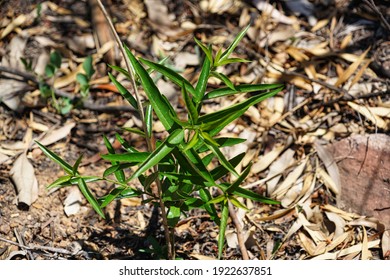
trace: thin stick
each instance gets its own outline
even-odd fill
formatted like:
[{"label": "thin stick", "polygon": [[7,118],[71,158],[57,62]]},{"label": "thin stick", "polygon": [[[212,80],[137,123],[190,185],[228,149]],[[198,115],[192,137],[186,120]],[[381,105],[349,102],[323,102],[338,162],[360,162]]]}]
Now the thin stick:
[{"label": "thin stick", "polygon": [[17,246],[23,249],[28,250],[50,251],[56,253],[71,255],[75,255],[70,251],[65,249],[59,248],[51,247],[36,245],[31,245],[29,246],[23,245],[13,241],[0,237],[0,240],[7,243]]},{"label": "thin stick", "polygon": [[241,253],[243,258],[243,260],[249,260],[249,256],[245,245],[245,241],[243,235],[242,228],[239,220],[238,219],[236,212],[232,204],[230,202],[228,203],[229,207],[229,213],[232,219],[236,229],[237,233],[238,244],[240,248]]},{"label": "thin stick", "polygon": [[[137,102],[139,110],[140,117],[143,125],[143,129],[146,135],[148,135],[143,108],[141,100],[134,77],[134,71],[128,58],[125,50],[118,34],[104,6],[100,0],[96,0],[102,12],[108,23],[110,28],[114,35],[116,41],[119,47],[126,64],[127,69],[129,73],[131,82]],[[168,259],[174,259],[174,242],[173,242],[168,224],[167,215],[164,203],[162,199],[162,186],[160,181],[157,177],[156,182],[159,198],[159,203],[161,211],[163,223],[165,239],[166,239],[168,250]],[[151,153],[154,149],[155,145],[150,137],[145,137],[148,149]],[[158,172],[157,166],[153,168],[155,172]]]}]

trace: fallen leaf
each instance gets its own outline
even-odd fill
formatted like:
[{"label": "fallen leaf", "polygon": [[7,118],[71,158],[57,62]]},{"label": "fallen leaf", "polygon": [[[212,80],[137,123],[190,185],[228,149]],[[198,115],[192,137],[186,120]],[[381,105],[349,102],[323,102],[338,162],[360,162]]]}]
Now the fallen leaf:
[{"label": "fallen leaf", "polygon": [[15,185],[18,195],[18,199],[19,205],[23,204],[29,206],[38,198],[38,184],[37,180],[35,176],[34,168],[27,158],[25,151],[16,159],[10,171],[11,178]]},{"label": "fallen leaf", "polygon": [[[72,128],[76,125],[74,122],[70,122],[61,127],[61,128],[50,131],[41,139],[39,141],[41,144],[46,146],[54,143],[67,136],[70,132]],[[34,144],[33,147],[35,147],[38,145]]]}]

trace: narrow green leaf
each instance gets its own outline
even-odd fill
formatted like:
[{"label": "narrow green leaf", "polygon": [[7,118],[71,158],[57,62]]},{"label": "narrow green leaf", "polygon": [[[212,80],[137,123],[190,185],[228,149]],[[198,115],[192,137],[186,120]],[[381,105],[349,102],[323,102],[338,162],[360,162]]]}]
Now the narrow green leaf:
[{"label": "narrow green leaf", "polygon": [[60,184],[68,183],[72,177],[72,175],[66,175],[59,177],[59,178],[47,186],[46,188],[49,189],[56,187],[62,185]]},{"label": "narrow green leaf", "polygon": [[162,95],[147,72],[138,61],[125,44],[124,47],[131,63],[135,71],[138,75],[141,81],[142,85],[155,112],[157,116],[162,123],[166,130],[170,131],[174,127],[175,123],[171,115],[176,115],[175,111],[172,108],[169,103],[164,99]]},{"label": "narrow green leaf", "polygon": [[210,59],[206,56],[203,62],[202,68],[195,90],[195,95],[193,95],[195,102],[198,104],[202,99],[205,94],[210,73],[211,65]]},{"label": "narrow green leaf", "polygon": [[113,154],[101,155],[102,158],[106,160],[113,161],[121,162],[138,163],[145,161],[150,155],[150,153],[146,152],[131,152],[129,153],[117,154]]},{"label": "narrow green leaf", "polygon": [[105,216],[99,204],[93,195],[90,191],[86,184],[86,183],[82,177],[78,178],[78,185],[80,190],[84,196],[91,205],[96,212],[104,219],[105,219]]},{"label": "narrow green leaf", "polygon": [[50,54],[50,62],[54,67],[59,68],[61,67],[62,58],[60,53],[57,51],[55,51]]},{"label": "narrow green leaf", "polygon": [[56,69],[52,64],[48,64],[47,66],[46,64],[45,71],[45,75],[49,78],[53,77],[55,73]]},{"label": "narrow green leaf", "polygon": [[134,133],[143,137],[145,137],[145,135],[144,131],[141,130],[136,128],[128,127],[122,127],[123,130],[128,131]]},{"label": "narrow green leaf", "polygon": [[[135,165],[135,163],[124,163],[122,164],[117,164],[113,165],[105,170],[103,174],[104,179],[105,178],[114,173],[121,170],[123,171],[123,170]],[[125,182],[125,180],[122,181],[118,179],[121,183]]]},{"label": "narrow green leaf", "polygon": [[[115,150],[108,139],[105,135],[103,135],[103,139],[106,147],[110,155],[111,154],[115,154]],[[119,182],[125,182],[126,178],[125,177],[124,171],[122,169],[118,169],[120,170],[115,171],[115,176]],[[119,164],[119,162],[115,161],[111,161],[112,165],[115,166]]]},{"label": "narrow green leaf", "polygon": [[[213,138],[213,139],[217,144],[220,147],[227,147],[236,145],[242,143],[246,141],[246,139],[240,138],[233,138],[225,137],[221,137],[219,138]],[[207,146],[204,145],[199,148],[196,150],[200,153],[205,152],[209,150],[207,147]]]},{"label": "narrow green leaf", "polygon": [[76,81],[82,86],[87,86],[89,85],[89,81],[86,75],[81,73],[77,73],[76,77]]},{"label": "narrow green leaf", "polygon": [[221,60],[215,65],[216,67],[219,66],[235,63],[247,63],[252,61],[240,58],[229,58],[227,59]]},{"label": "narrow green leaf", "polygon": [[130,179],[132,180],[136,178],[142,174],[144,172],[157,164],[174,149],[176,144],[177,145],[179,144],[183,141],[184,137],[184,130],[182,129],[177,129],[171,133],[158,148],[151,153],[148,157],[139,167],[131,177]]},{"label": "narrow green leaf", "polygon": [[196,124],[198,117],[198,113],[196,108],[194,104],[187,91],[187,87],[185,83],[183,83],[182,86],[182,93],[183,99],[184,101],[192,124]]},{"label": "narrow green leaf", "polygon": [[203,188],[199,190],[199,195],[204,204],[203,205],[205,209],[209,214],[211,219],[217,223],[217,225],[220,225],[220,219],[217,212],[214,204],[208,204],[208,200],[209,202],[212,198],[212,197],[208,189],[204,188]]},{"label": "narrow green leaf", "polygon": [[187,90],[193,95],[196,95],[195,90],[191,84],[183,77],[179,74],[173,70],[165,66],[145,59],[141,58],[138,59],[144,64],[153,69],[157,71],[177,85],[177,86],[182,87],[183,83],[187,86]]},{"label": "narrow green leaf", "polygon": [[179,207],[173,205],[169,207],[169,210],[167,214],[167,218],[169,227],[174,228],[179,220],[180,219],[181,211]]},{"label": "narrow green leaf", "polygon": [[236,90],[234,85],[227,76],[221,73],[214,71],[212,71],[211,74],[212,76],[217,78],[224,82],[226,86],[228,86],[230,89],[235,90]]},{"label": "narrow green leaf", "polygon": [[[216,145],[212,141],[208,140],[211,138],[207,133],[203,132],[201,134],[205,143],[211,151],[212,152],[216,155],[222,165],[227,169],[233,174],[237,177],[239,177],[238,173],[236,171],[229,161],[226,158]],[[207,137],[204,136],[208,135],[207,136]]]},{"label": "narrow green leaf", "polygon": [[72,168],[73,174],[74,177],[77,174],[79,173],[77,171],[80,164],[82,160],[83,156],[83,154],[81,154],[76,161]]},{"label": "narrow green leaf", "polygon": [[108,73],[108,75],[110,79],[115,86],[123,97],[128,101],[133,108],[138,109],[138,105],[136,100],[130,92],[119,82],[117,80],[111,73]]},{"label": "narrow green leaf", "polygon": [[274,89],[283,87],[283,85],[281,84],[250,84],[248,85],[239,85],[235,86],[235,89],[229,88],[230,87],[220,88],[216,89],[209,92],[204,96],[203,100],[233,95],[239,93],[245,93],[261,91]]},{"label": "narrow green leaf", "polygon": [[216,54],[213,66],[214,68],[215,66],[220,60],[222,53],[222,48],[219,48]]},{"label": "narrow green leaf", "polygon": [[153,119],[153,109],[151,104],[148,104],[146,107],[145,116],[145,120],[146,128],[148,135],[149,139],[151,137],[152,133],[153,125],[152,127]]},{"label": "narrow green leaf", "polygon": [[244,204],[239,201],[234,197],[233,196],[229,196],[228,200],[229,198],[229,200],[233,205],[246,211],[250,211],[249,210]]},{"label": "narrow green leaf", "polygon": [[[184,152],[183,151],[183,156],[186,158],[188,162],[196,172],[202,176],[207,182],[214,186],[216,185],[216,184],[210,173],[204,165],[202,160],[198,154],[194,149],[189,149],[188,151]],[[176,157],[177,159],[177,155],[175,155]]]},{"label": "narrow green leaf", "polygon": [[225,199],[221,206],[221,215],[220,226],[220,230],[218,238],[218,259],[221,259],[222,257],[225,239],[225,234],[227,226],[229,216],[229,212],[228,201],[229,200]]},{"label": "narrow green leaf", "polygon": [[256,201],[268,204],[280,204],[280,202],[271,199],[260,195],[250,190],[241,188],[242,187],[239,187],[231,194],[236,195],[245,198],[247,198]]},{"label": "narrow green leaf", "polygon": [[105,207],[114,200],[117,199],[127,198],[136,197],[142,194],[143,193],[139,191],[128,186],[119,186],[113,190],[108,194],[98,199],[101,208]]},{"label": "narrow green leaf", "polygon": [[215,112],[201,116],[198,120],[198,123],[202,123],[201,128],[206,131],[212,136],[213,136],[223,129],[226,125],[243,115],[249,107],[258,103],[265,99],[275,95],[282,90],[282,87],[276,89],[269,92],[263,93],[259,95],[251,97],[246,100],[242,102],[228,107],[217,112]]},{"label": "narrow green leaf", "polygon": [[194,37],[194,40],[196,43],[202,50],[205,54],[209,61],[212,66],[213,63],[213,59],[212,55],[211,48],[206,47],[204,44]]},{"label": "narrow green leaf", "polygon": [[118,73],[122,73],[125,77],[126,76],[127,79],[131,80],[131,78],[127,70],[125,70],[125,69],[118,66],[108,64],[108,66],[114,70],[120,72]]},{"label": "narrow green leaf", "polygon": [[90,54],[89,57],[88,55],[84,61],[82,66],[85,72],[88,79],[89,80],[90,80],[92,76],[95,72],[95,70],[93,68],[93,62],[92,57]]},{"label": "narrow green leaf", "polygon": [[199,137],[199,132],[200,131],[196,130],[193,135],[191,139],[186,145],[183,151],[184,152],[185,152],[192,148],[197,144],[198,144],[200,140]]},{"label": "narrow green leaf", "polygon": [[[210,171],[212,172],[210,172],[214,180],[217,180],[221,178],[227,174],[230,171],[223,166],[221,165]],[[229,160],[230,164],[234,167],[236,167],[241,161],[244,158],[245,154],[246,153],[242,153],[238,155]]]},{"label": "narrow green leaf", "polygon": [[165,176],[170,179],[173,180],[187,184],[200,185],[205,185],[206,180],[201,177],[198,175],[189,175],[180,173],[168,172],[160,172],[161,175]]},{"label": "narrow green leaf", "polygon": [[125,150],[126,150],[131,153],[132,152],[140,152],[134,148],[127,142],[117,133],[115,134],[116,138]]},{"label": "narrow green leaf", "polygon": [[207,202],[209,204],[216,204],[221,202],[225,200],[226,198],[227,197],[223,194],[221,195],[220,195],[212,199]]},{"label": "narrow green leaf", "polygon": [[235,49],[238,44],[242,39],[244,37],[250,26],[251,25],[247,25],[243,30],[239,32],[239,33],[227,49],[222,53],[221,57],[218,61],[224,60],[228,58],[229,58],[230,55]]},{"label": "narrow green leaf", "polygon": [[64,171],[70,175],[73,175],[73,170],[72,166],[59,157],[59,156],[43,145],[37,141],[35,141],[36,143],[48,158],[60,165],[64,170]]},{"label": "narrow green leaf", "polygon": [[224,192],[230,194],[234,192],[246,178],[248,175],[250,171],[252,164],[249,164],[245,170],[243,172],[235,181],[235,182],[230,185]]}]

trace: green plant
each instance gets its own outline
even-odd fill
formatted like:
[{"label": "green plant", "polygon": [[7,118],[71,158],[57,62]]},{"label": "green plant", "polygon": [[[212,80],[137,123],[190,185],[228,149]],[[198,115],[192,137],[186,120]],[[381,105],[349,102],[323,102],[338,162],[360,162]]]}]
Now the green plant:
[{"label": "green plant", "polygon": [[95,71],[93,68],[93,64],[92,57],[88,56],[84,61],[82,65],[83,69],[85,73],[79,73],[75,76],[77,81],[80,85],[80,93],[82,97],[83,98],[87,98],[89,94],[90,84],[90,82],[91,78]]},{"label": "green plant", "polygon": [[[67,174],[54,181],[48,188],[78,185],[84,196],[99,215],[104,218],[104,208],[114,200],[144,195],[144,203],[155,203],[160,207],[166,242],[167,258],[174,258],[174,229],[181,217],[193,208],[201,208],[207,211],[211,218],[220,228],[218,243],[218,256],[222,257],[229,212],[228,203],[230,202],[237,207],[247,209],[236,197],[241,197],[264,203],[274,204],[279,203],[240,186],[250,172],[250,164],[240,175],[235,169],[245,154],[238,155],[230,159],[226,158],[220,148],[233,146],[244,141],[246,139],[217,137],[218,133],[230,123],[244,114],[248,108],[280,92],[284,86],[276,84],[235,85],[222,73],[217,72],[217,67],[231,63],[246,62],[246,60],[230,57],[239,42],[244,36],[249,26],[238,34],[236,38],[225,51],[220,50],[213,56],[212,48],[194,39],[205,55],[198,83],[194,86],[182,76],[165,66],[142,58],[137,59],[128,48],[124,47],[130,65],[127,70],[115,67],[131,79],[135,75],[147,96],[147,100],[141,103],[137,90],[135,94],[136,98],[109,73],[111,79],[125,99],[139,112],[143,123],[143,128],[130,130],[145,138],[147,150],[142,152],[134,148],[117,133],[116,138],[122,145],[124,152],[117,154],[107,137],[103,137],[108,151],[102,158],[111,162],[111,166],[100,176],[83,176],[77,170],[81,160],[81,156],[73,166],[66,162],[46,147],[38,143],[45,154],[63,168]],[[147,71],[152,70],[157,71],[180,88],[187,113],[185,118],[177,114],[168,100],[159,90]],[[203,104],[206,100],[249,92],[253,93],[252,96],[241,102],[208,114],[201,113]],[[97,199],[88,189],[87,183],[104,180],[115,184],[115,188],[106,195]],[[167,137],[156,141],[153,132],[153,114],[164,125]],[[211,76],[219,79],[227,86],[206,92],[208,81]],[[136,188],[130,184],[138,178],[143,188]],[[212,162],[217,163],[216,167],[212,167]],[[131,169],[130,175],[124,171]],[[146,71],[145,66],[150,68]]]}]

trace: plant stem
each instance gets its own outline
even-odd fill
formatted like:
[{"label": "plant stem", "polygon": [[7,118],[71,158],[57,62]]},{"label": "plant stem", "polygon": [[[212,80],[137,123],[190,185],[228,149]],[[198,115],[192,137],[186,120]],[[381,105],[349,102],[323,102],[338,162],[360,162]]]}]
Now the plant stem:
[{"label": "plant stem", "polygon": [[[130,76],[131,83],[133,88],[139,110],[140,118],[142,122],[144,132],[146,136],[145,138],[146,140],[148,151],[151,152],[155,149],[155,144],[151,137],[147,137],[148,133],[145,120],[145,116],[141,99],[135,80],[134,75],[134,71],[128,58],[125,50],[118,34],[104,6],[100,0],[96,0],[102,12],[108,23],[110,28],[114,35],[117,44],[121,51],[122,55],[125,60],[127,70]],[[161,182],[157,177],[156,182],[155,180],[158,190],[158,197],[163,223],[165,239],[167,243],[168,251],[168,259],[174,259],[174,251],[173,232],[170,232],[164,203],[162,199],[162,189]],[[154,172],[158,172],[158,167],[156,166],[153,168]]]}]

